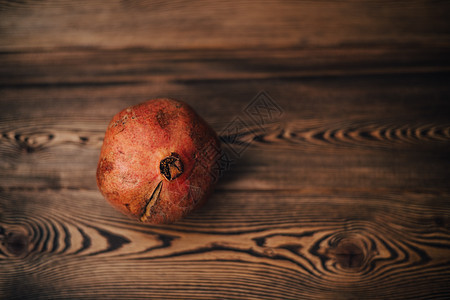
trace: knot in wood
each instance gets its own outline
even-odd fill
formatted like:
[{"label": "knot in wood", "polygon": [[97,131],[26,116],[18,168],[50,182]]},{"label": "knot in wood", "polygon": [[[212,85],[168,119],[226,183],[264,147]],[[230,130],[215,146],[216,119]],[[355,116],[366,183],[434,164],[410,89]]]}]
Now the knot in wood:
[{"label": "knot in wood", "polygon": [[22,233],[14,232],[10,231],[12,232],[7,233],[2,239],[2,245],[6,247],[7,252],[15,256],[20,256],[25,253],[28,249],[29,240],[27,236]]},{"label": "knot in wood", "polygon": [[368,253],[365,244],[361,238],[355,235],[348,235],[350,236],[343,235],[339,235],[330,241],[330,246],[329,253],[331,257],[342,269],[353,270],[357,270],[362,268],[365,264]]}]

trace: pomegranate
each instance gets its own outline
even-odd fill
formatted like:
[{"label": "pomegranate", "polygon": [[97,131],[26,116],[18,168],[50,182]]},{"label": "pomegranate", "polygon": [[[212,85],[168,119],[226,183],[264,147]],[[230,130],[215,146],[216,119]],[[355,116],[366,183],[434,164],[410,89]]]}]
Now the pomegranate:
[{"label": "pomegranate", "polygon": [[96,174],[98,188],[106,199],[116,208],[127,215],[146,223],[170,223],[179,220],[204,203],[212,190],[218,175],[217,161],[220,148],[219,141],[215,132],[190,106],[183,102],[170,99],[155,99],[124,109],[113,117],[106,131],[101,151]]}]

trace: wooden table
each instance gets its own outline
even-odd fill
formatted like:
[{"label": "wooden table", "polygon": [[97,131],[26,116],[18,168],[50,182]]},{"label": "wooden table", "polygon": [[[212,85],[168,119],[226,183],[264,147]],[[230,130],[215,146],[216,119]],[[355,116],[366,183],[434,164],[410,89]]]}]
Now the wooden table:
[{"label": "wooden table", "polygon": [[[164,299],[434,299],[450,297],[450,69],[449,2],[443,1],[291,1],[181,1],[168,2],[160,1],[0,1],[0,299]],[[123,108],[151,98],[164,96],[185,100],[223,136],[228,138],[222,176],[208,204],[177,224],[152,226],[133,221],[111,208],[96,187],[95,171],[105,129],[112,116]]]}]

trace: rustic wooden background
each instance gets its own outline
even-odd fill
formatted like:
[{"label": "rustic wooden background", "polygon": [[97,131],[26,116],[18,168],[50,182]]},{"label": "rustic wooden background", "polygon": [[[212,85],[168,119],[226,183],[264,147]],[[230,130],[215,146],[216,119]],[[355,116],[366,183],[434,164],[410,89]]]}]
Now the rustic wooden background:
[{"label": "rustic wooden background", "polygon": [[[434,299],[450,297],[450,25],[450,2],[446,1],[169,1],[24,1],[0,1],[0,299],[133,299],[137,298],[206,299]],[[121,215],[108,205],[97,189],[95,179],[96,164],[106,125],[115,113],[128,106],[159,96],[180,98],[192,105],[220,134],[238,119],[248,124],[240,136],[248,146],[225,173],[207,205],[181,222],[170,225],[152,226],[140,224]],[[284,112],[270,123],[257,127],[244,111],[258,93],[264,90]]]}]

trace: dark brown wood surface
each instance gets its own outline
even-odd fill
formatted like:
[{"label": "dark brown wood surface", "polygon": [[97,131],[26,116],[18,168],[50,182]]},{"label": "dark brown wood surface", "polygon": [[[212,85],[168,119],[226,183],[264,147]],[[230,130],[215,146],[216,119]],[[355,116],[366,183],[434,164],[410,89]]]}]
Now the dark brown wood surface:
[{"label": "dark brown wood surface", "polygon": [[[447,1],[323,1],[88,1],[84,3],[67,1],[0,1],[0,299],[439,299],[450,298],[450,28],[449,24],[450,6]],[[145,225],[129,219],[110,207],[96,188],[95,172],[104,132],[111,117],[123,108],[156,97],[174,97],[188,102],[223,137],[229,137],[236,120],[245,122],[236,140],[224,145],[231,160],[207,205],[180,222],[168,225]],[[281,111],[266,124],[258,123],[246,112],[261,91],[266,92]]]}]

